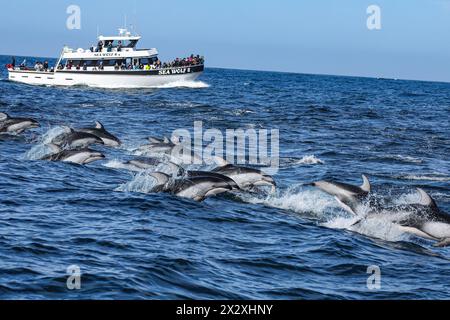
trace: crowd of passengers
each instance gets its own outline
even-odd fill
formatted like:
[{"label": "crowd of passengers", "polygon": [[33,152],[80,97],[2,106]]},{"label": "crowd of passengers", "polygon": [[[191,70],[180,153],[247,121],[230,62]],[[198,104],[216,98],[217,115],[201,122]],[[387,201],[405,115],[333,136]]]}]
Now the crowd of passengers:
[{"label": "crowd of passengers", "polygon": [[[204,64],[204,57],[199,55],[195,56],[193,54],[186,58],[177,58],[171,62],[165,62],[163,63],[158,59],[146,64],[140,63],[132,64],[119,61],[116,61],[114,68],[116,70],[151,70],[164,68],[183,67]],[[58,70],[64,70],[62,69],[71,70],[73,69],[78,70],[82,70],[86,71],[89,66],[86,62],[79,62],[78,64],[74,64],[72,60],[68,60],[65,66],[61,63],[58,67]],[[104,70],[104,63],[101,59],[98,64],[92,67],[91,71]],[[47,66],[48,69],[48,63]]]},{"label": "crowd of passengers", "polygon": [[[42,61],[37,61],[33,67],[35,71],[44,72],[53,71],[53,69],[51,69],[50,70],[48,61],[40,62]],[[29,70],[31,69],[27,67],[27,61],[25,58],[19,66],[20,69],[23,70]],[[11,64],[9,64],[10,67],[14,69],[16,66],[16,59],[17,58],[13,57],[12,58]]]}]

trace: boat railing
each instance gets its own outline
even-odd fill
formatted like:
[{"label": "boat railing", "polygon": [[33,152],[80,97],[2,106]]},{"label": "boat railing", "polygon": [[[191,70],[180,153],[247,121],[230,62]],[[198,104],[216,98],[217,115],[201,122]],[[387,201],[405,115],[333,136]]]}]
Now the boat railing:
[{"label": "boat railing", "polygon": [[[192,68],[204,66],[204,64],[194,64],[196,65],[177,66],[173,66],[164,68],[160,67],[161,68],[154,67],[150,69],[141,68],[135,69],[134,68],[130,69],[127,68],[123,69],[122,68],[116,69],[111,69],[111,66],[102,68],[104,69],[99,69],[98,66],[93,67],[89,66],[90,69],[83,69],[83,67],[79,68],[75,67],[73,67],[69,69],[65,67],[62,69],[57,69],[58,72],[61,71],[106,71],[104,72],[110,71],[114,71],[118,72],[123,71],[129,71],[127,72],[133,71],[137,72],[142,71],[167,70],[183,68]],[[108,69],[104,70],[106,69],[104,68],[110,68]]]}]

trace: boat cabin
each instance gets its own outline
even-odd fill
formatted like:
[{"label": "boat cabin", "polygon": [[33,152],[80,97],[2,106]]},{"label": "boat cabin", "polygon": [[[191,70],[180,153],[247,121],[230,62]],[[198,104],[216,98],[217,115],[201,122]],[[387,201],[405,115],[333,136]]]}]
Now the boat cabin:
[{"label": "boat cabin", "polygon": [[142,68],[145,66],[149,68],[158,61],[158,53],[155,48],[149,49],[135,49],[141,37],[139,36],[134,36],[125,29],[119,29],[119,36],[99,36],[97,45],[93,46],[86,50],[81,48],[76,50],[65,47],[58,63],[58,71],[67,70],[76,70],[93,71],[100,70],[104,71],[113,70],[129,70]]}]

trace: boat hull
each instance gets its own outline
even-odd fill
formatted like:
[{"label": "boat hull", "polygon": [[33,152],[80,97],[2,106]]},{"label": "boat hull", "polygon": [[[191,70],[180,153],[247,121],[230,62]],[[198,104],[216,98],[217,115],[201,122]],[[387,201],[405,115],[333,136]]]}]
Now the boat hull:
[{"label": "boat hull", "polygon": [[152,88],[166,86],[175,83],[195,80],[205,70],[203,66],[182,67],[156,70],[129,70],[107,71],[90,71],[68,70],[53,72],[41,72],[29,70],[25,70],[9,69],[9,80],[32,85],[59,86],[84,86],[114,88]]}]

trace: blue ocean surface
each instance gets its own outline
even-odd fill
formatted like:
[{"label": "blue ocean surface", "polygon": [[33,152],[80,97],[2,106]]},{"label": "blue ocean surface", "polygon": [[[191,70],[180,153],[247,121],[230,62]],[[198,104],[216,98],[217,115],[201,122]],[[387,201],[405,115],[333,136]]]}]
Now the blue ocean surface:
[{"label": "blue ocean surface", "polygon": [[[39,87],[9,82],[4,65],[10,62],[10,57],[0,57],[0,110],[14,116],[34,117],[42,127],[17,136],[0,138],[0,299],[430,299],[450,299],[450,248],[434,248],[434,242],[403,233],[381,218],[356,230],[351,226],[354,222],[332,197],[312,187],[310,182],[329,179],[360,185],[363,172],[370,177],[375,193],[388,195],[400,204],[418,201],[415,188],[420,187],[430,193],[443,211],[450,212],[450,84],[425,82],[232,70],[208,68],[196,82],[151,89],[116,90],[82,87]],[[170,136],[173,130],[181,128],[193,129],[194,121],[203,121],[204,129],[215,128],[220,130],[244,128],[278,129],[280,133],[280,169],[275,176],[278,186],[276,194],[262,195],[246,193],[216,196],[200,203],[163,193],[147,193],[145,187],[128,189],[136,175],[119,164],[134,157],[132,149],[146,143],[147,136]],[[106,159],[85,166],[34,160],[32,152],[42,137],[63,124],[77,128],[92,125],[97,119],[124,142],[120,148],[94,147],[106,154]],[[81,289],[67,289],[67,268],[72,265],[80,266]],[[368,288],[368,266],[378,266],[381,272],[379,289]]]}]

